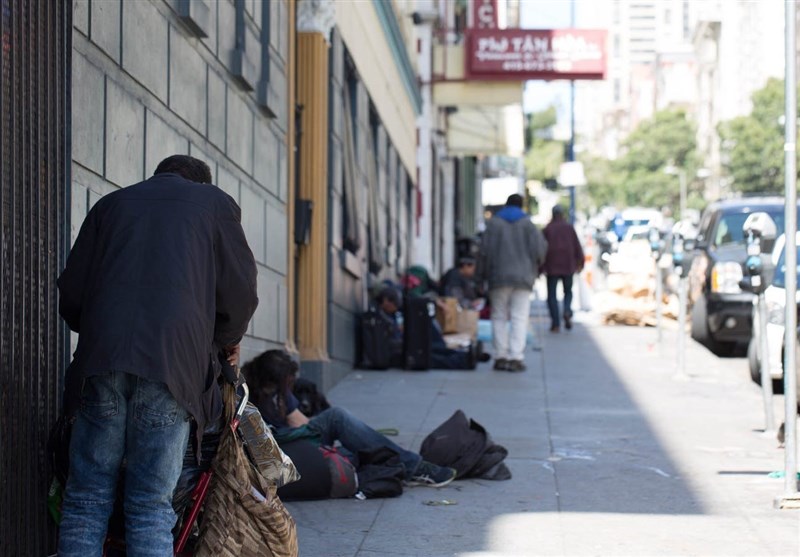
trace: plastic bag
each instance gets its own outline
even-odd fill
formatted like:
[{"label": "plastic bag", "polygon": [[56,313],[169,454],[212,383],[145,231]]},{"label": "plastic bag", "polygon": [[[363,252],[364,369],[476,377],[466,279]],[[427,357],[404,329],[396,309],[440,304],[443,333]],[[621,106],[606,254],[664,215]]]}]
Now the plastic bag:
[{"label": "plastic bag", "polygon": [[280,487],[300,479],[300,475],[291,459],[282,451],[274,437],[271,430],[264,421],[258,409],[253,405],[248,403],[243,413],[238,430],[245,446],[246,454],[258,473],[268,482]]}]

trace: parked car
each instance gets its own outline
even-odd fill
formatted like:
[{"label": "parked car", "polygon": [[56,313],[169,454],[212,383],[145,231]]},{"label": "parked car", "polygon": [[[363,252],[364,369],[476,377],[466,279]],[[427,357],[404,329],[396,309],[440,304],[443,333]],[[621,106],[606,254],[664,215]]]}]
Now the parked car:
[{"label": "parked car", "polygon": [[[767,322],[766,331],[769,359],[769,371],[777,391],[782,390],[783,372],[783,353],[785,329],[785,304],[786,300],[785,279],[786,275],[785,256],[785,233],[777,239],[772,255],[772,261],[774,268],[774,273],[771,281],[764,293],[767,309]],[[754,382],[761,384],[760,365],[761,343],[759,335],[759,315],[755,303],[753,309],[753,334],[748,346],[748,359],[751,376]],[[800,233],[796,233],[796,240],[800,246]],[[796,299],[800,302],[800,293]],[[800,257],[800,248],[797,253]]]},{"label": "parked car", "polygon": [[[605,230],[599,231],[594,235],[599,249],[599,264],[602,270],[608,272],[611,256],[617,252],[621,243],[641,237],[646,238],[650,228],[655,227],[660,229],[663,225],[664,221],[662,213],[656,209],[638,208],[626,208],[616,214],[606,225]],[[634,230],[634,234],[628,235],[629,230]]]},{"label": "parked car", "polygon": [[716,354],[725,355],[732,353],[738,343],[749,343],[752,333],[753,294],[741,290],[739,283],[743,276],[743,268],[746,257],[745,239],[742,227],[748,216],[754,212],[767,212],[775,222],[778,234],[782,234],[784,226],[784,203],[782,197],[748,197],[714,202],[704,211],[695,243],[694,255],[689,276],[689,296],[692,307],[691,316],[691,337],[704,344]]}]

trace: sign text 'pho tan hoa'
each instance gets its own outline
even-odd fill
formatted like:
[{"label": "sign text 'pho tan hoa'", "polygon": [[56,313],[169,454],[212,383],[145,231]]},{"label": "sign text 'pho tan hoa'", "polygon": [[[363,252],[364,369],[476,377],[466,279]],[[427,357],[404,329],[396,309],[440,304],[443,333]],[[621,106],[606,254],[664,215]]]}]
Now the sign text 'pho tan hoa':
[{"label": "sign text 'pho tan hoa'", "polygon": [[577,29],[530,30],[525,29],[469,29],[467,33],[465,64],[465,73],[468,79],[481,80],[603,80],[606,72],[606,46],[607,34],[606,30]]}]

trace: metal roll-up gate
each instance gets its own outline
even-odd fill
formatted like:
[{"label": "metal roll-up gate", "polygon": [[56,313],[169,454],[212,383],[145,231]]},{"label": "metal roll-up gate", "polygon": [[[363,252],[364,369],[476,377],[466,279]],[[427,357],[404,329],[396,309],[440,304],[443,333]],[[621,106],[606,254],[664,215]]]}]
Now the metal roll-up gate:
[{"label": "metal roll-up gate", "polygon": [[3,236],[0,251],[0,495],[0,556],[43,556],[55,552],[55,529],[47,511],[47,496],[50,480],[46,450],[47,436],[59,410],[69,338],[57,312],[56,280],[69,245],[70,89],[72,1],[66,0],[0,0],[0,230]]}]

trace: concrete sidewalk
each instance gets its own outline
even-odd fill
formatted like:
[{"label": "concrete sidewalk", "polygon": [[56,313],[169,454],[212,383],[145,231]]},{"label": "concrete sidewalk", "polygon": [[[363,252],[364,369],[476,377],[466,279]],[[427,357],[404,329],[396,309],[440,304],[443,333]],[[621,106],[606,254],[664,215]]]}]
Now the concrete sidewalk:
[{"label": "concrete sidewalk", "polygon": [[[573,332],[543,333],[543,316],[534,319],[542,351],[528,351],[527,373],[493,372],[489,363],[472,372],[433,371],[429,372],[353,372],[328,395],[333,404],[343,406],[375,428],[398,428],[398,443],[416,449],[424,437],[458,408],[485,426],[496,441],[509,449],[507,462],[514,476],[508,481],[464,480],[441,489],[408,488],[401,498],[361,501],[353,499],[288,504],[297,522],[302,557],[373,556],[474,557],[548,555],[645,555],[792,556],[800,554],[800,513],[773,510],[773,498],[782,492],[783,481],[766,477],[783,466],[783,454],[773,436],[764,436],[760,392],[750,383],[744,359],[720,359],[689,340],[687,353],[688,379],[675,377],[675,334],[667,332],[661,346],[655,345],[655,329],[596,326],[588,314],[580,314]],[[450,500],[453,506],[432,506],[425,503]],[[782,415],[782,400],[776,396],[776,415]]]}]

